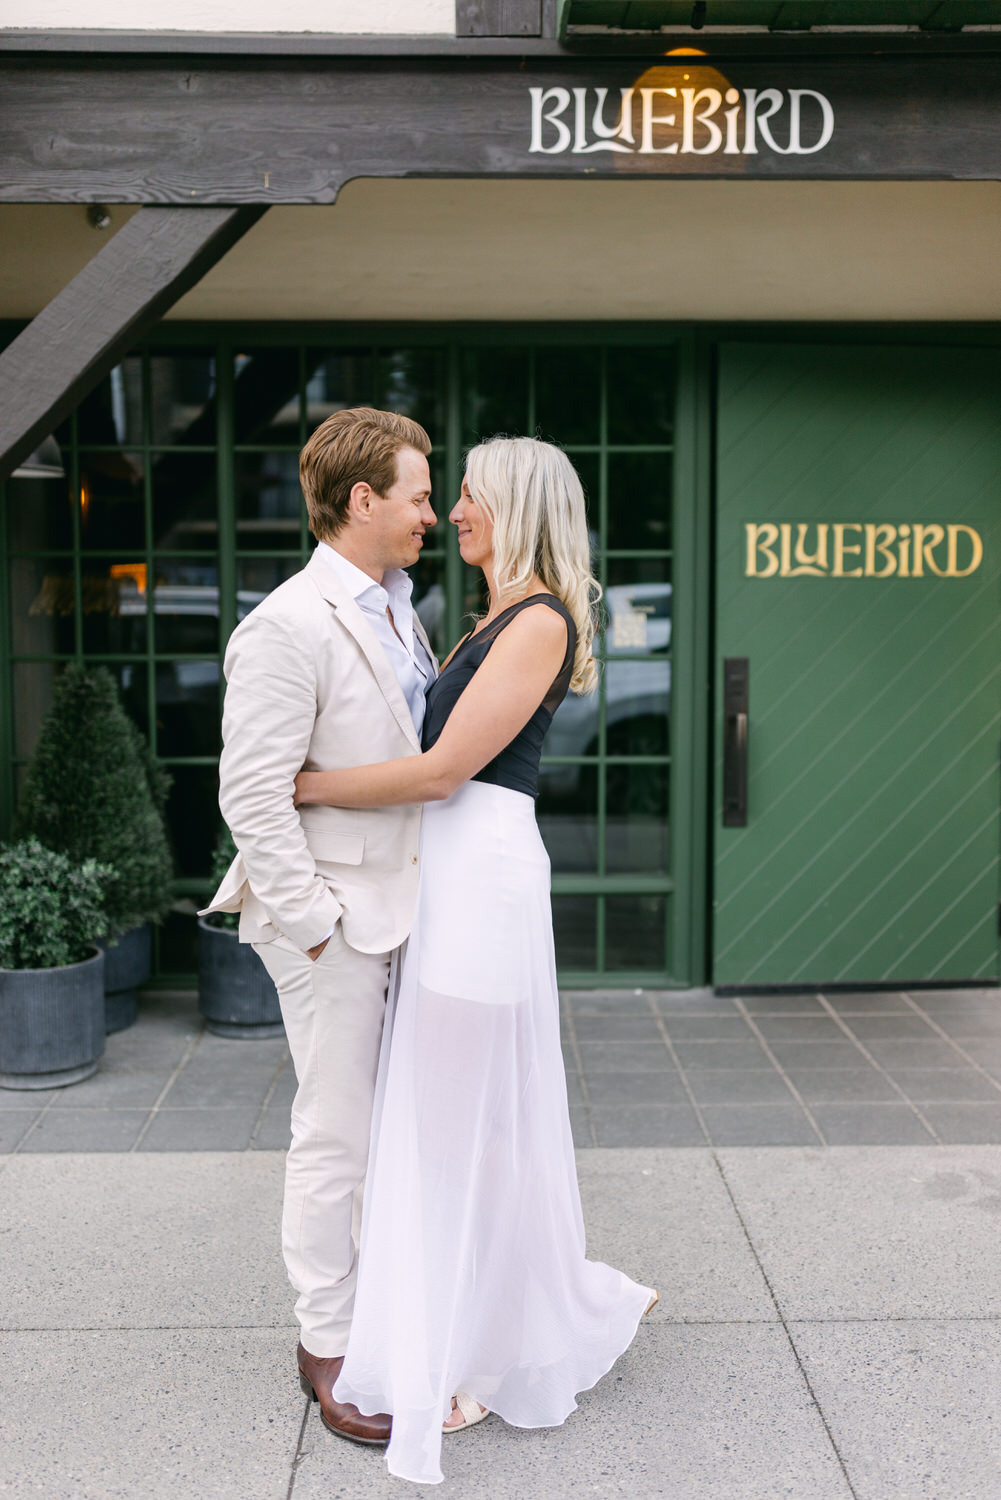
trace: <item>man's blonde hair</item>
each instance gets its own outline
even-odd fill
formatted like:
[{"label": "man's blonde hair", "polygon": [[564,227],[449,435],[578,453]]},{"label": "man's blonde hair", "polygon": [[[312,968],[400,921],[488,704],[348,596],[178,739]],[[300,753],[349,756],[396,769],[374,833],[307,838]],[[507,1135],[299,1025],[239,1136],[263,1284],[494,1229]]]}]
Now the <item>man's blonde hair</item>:
[{"label": "man's blonde hair", "polygon": [[319,541],[334,537],[346,523],[351,488],[357,483],[366,481],[377,495],[385,496],[398,478],[396,454],[402,449],[411,448],[428,457],[432,443],[424,428],[406,416],[366,407],[339,410],[324,420],[307,441],[300,454],[300,481],[307,508],[310,530]]}]

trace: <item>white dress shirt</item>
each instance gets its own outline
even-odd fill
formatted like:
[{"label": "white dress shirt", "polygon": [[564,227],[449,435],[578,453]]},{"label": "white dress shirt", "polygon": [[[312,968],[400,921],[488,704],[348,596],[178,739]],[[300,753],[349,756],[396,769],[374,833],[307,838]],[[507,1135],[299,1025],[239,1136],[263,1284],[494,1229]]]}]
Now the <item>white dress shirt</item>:
[{"label": "white dress shirt", "polygon": [[[332,567],[349,591],[376,635],[392,667],[406,699],[419,739],[424,719],[426,690],[434,674],[432,663],[413,627],[412,580],[404,570],[395,569],[385,572],[382,586],[326,542],[318,542],[318,548],[328,565]],[[387,612],[387,607],[392,611],[392,623]]]}]

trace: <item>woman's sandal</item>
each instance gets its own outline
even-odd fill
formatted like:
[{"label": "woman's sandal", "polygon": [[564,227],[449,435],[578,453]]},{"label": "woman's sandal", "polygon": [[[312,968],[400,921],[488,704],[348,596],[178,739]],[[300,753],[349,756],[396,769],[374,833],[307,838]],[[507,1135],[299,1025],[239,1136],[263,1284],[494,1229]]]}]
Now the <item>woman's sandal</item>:
[{"label": "woman's sandal", "polygon": [[453,1406],[453,1411],[458,1410],[463,1418],[463,1422],[452,1425],[444,1423],[442,1427],[443,1433],[457,1432],[465,1429],[485,1419],[491,1413],[472,1398],[465,1393],[460,1391],[452,1398]]},{"label": "woman's sandal", "polygon": [[659,1292],[654,1288],[654,1294],[652,1299],[649,1303],[644,1312],[644,1316],[650,1313],[659,1301]]}]

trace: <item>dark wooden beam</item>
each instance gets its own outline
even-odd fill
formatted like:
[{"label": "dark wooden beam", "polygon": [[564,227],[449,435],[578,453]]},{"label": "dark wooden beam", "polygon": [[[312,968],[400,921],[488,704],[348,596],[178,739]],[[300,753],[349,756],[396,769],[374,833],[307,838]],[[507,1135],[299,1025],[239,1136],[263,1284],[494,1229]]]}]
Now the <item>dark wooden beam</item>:
[{"label": "dark wooden beam", "polygon": [[262,208],[168,207],[142,207],[0,355],[0,481],[4,480],[102,378],[152,325],[231,248],[267,209]]}]

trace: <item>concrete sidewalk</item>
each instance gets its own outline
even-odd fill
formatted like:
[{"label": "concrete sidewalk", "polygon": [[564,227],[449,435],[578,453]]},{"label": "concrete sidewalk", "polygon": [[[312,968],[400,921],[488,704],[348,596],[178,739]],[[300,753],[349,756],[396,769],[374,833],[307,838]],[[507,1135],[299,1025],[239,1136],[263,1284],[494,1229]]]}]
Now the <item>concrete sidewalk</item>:
[{"label": "concrete sidewalk", "polygon": [[655,1497],[678,1500],[995,1500],[1001,1493],[1001,1145],[583,1148],[578,1156],[591,1253],[660,1288],[662,1300],[629,1351],[560,1429],[525,1432],[492,1420],[445,1441],[445,1484],[430,1490],[387,1479],[380,1451],[357,1447],[328,1434],[300,1393],[294,1370],[295,1328],[277,1240],[283,1159],[281,1151],[23,1152],[0,1160],[0,1217],[3,1275],[0,1494],[49,1500],[328,1500],[434,1494],[459,1500]]}]

